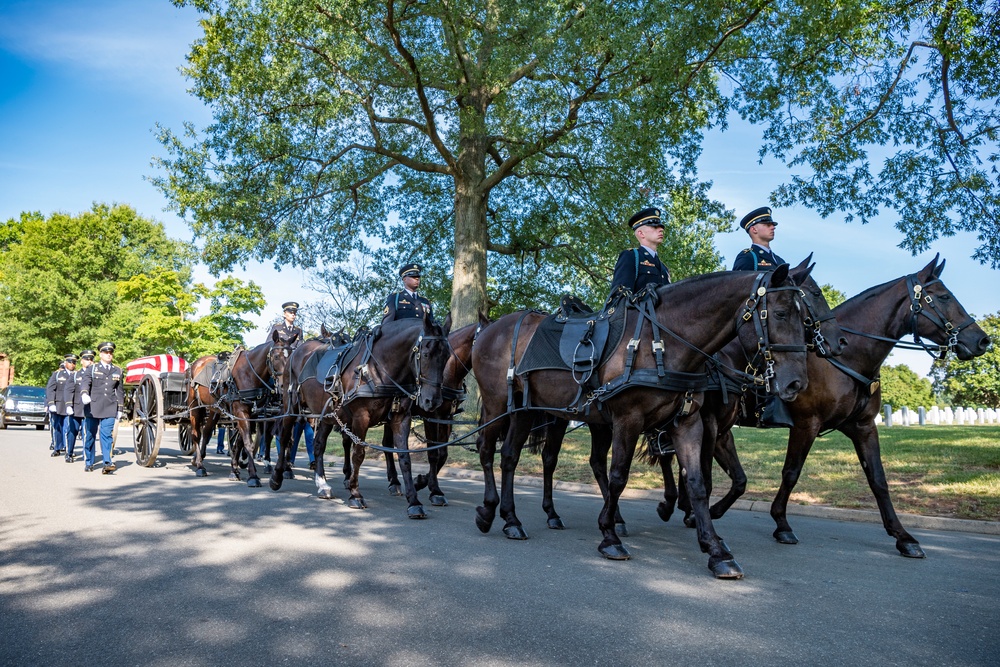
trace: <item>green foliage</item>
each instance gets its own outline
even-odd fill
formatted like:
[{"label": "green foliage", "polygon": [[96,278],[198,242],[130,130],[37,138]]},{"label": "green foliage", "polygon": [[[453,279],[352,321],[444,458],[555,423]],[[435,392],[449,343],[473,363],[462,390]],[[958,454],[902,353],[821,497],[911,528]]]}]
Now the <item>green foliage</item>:
[{"label": "green foliage", "polygon": [[935,390],[949,397],[952,403],[964,407],[1000,408],[1000,339],[1000,312],[977,321],[979,325],[990,337],[993,343],[983,355],[967,361],[958,360],[954,355],[949,355],[943,360],[935,360],[931,370]]},{"label": "green foliage", "polygon": [[895,410],[905,406],[911,410],[915,410],[920,407],[928,408],[938,404],[933,394],[931,381],[926,378],[921,378],[904,363],[896,366],[888,365],[883,365],[881,369],[881,398],[883,405],[888,404]]},{"label": "green foliage", "polygon": [[[91,210],[72,217],[59,212],[46,219],[36,213],[23,215],[0,226],[0,239],[10,240],[0,248],[0,349],[10,354],[21,383],[43,384],[65,354],[95,347],[101,340],[113,340],[117,344],[116,358],[122,361],[172,348],[181,353],[194,351],[202,345],[232,344],[249,324],[240,315],[263,307],[258,287],[226,279],[210,290],[201,285],[191,286],[191,267],[196,257],[192,246],[168,238],[161,224],[140,216],[130,207],[95,204]],[[210,298],[212,314],[199,319],[193,317],[200,298]]]},{"label": "green foliage", "polygon": [[821,288],[823,295],[832,310],[833,309],[848,299],[845,293],[828,284],[823,284]]}]

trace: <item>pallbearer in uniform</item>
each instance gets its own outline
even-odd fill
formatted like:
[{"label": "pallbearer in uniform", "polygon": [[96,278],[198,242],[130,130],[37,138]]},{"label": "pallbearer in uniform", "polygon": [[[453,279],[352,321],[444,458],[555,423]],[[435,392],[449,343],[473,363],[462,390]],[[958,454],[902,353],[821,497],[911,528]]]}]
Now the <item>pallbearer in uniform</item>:
[{"label": "pallbearer in uniform", "polygon": [[399,269],[399,274],[403,283],[404,290],[388,295],[384,311],[383,323],[408,318],[424,318],[425,311],[433,320],[432,307],[428,299],[418,294],[421,276],[421,265],[413,263],[405,265]]},{"label": "pallbearer in uniform", "polygon": [[297,316],[297,310],[299,306],[298,302],[290,301],[282,304],[283,314],[283,320],[272,325],[271,329],[267,333],[266,340],[270,340],[273,332],[277,330],[280,341],[287,345],[294,341],[302,342],[302,329],[295,324]]},{"label": "pallbearer in uniform", "polygon": [[81,390],[83,378],[89,371],[88,370],[92,365],[96,354],[94,350],[86,349],[81,352],[80,359],[80,367],[75,373],[75,385],[73,403],[73,416],[70,427],[67,431],[68,459],[72,463],[76,434],[82,432],[82,439],[84,452],[85,466],[93,464],[93,460],[87,461],[87,442],[90,441],[90,451],[93,452],[95,436],[92,429],[87,428],[87,418],[90,414],[89,406],[83,403]]},{"label": "pallbearer in uniform", "polygon": [[752,243],[751,247],[743,250],[738,254],[733,266],[733,271],[772,271],[785,262],[771,250],[769,244],[774,240],[776,223],[771,216],[771,209],[767,207],[762,207],[750,212],[741,220],[740,225],[750,236]]},{"label": "pallbearer in uniform", "polygon": [[664,239],[664,227],[661,217],[661,211],[657,208],[647,208],[632,216],[627,223],[639,242],[639,247],[626,250],[619,255],[615,266],[611,289],[611,294],[621,291],[627,291],[633,294],[637,293],[649,284],[655,283],[661,285],[670,284],[669,270],[658,257],[657,249]]},{"label": "pallbearer in uniform", "polygon": [[75,354],[66,354],[60,369],[51,375],[46,388],[46,397],[48,409],[51,415],[50,422],[52,426],[54,447],[50,456],[54,457],[66,455],[67,461],[71,461],[70,456],[67,452],[66,434],[68,423],[73,413],[73,395],[75,387],[75,365],[77,358]]},{"label": "pallbearer in uniform", "polygon": [[[82,402],[90,407],[91,413],[90,424],[99,430],[103,463],[103,474],[113,473],[116,468],[112,458],[113,438],[113,429],[116,422],[121,419],[124,406],[123,381],[123,373],[121,368],[113,364],[113,357],[115,346],[113,342],[103,342],[98,347],[100,361],[89,368],[90,372],[83,377],[81,385]],[[85,451],[85,458],[93,461],[93,449],[89,453]],[[88,472],[93,469],[93,464],[85,468]]]}]

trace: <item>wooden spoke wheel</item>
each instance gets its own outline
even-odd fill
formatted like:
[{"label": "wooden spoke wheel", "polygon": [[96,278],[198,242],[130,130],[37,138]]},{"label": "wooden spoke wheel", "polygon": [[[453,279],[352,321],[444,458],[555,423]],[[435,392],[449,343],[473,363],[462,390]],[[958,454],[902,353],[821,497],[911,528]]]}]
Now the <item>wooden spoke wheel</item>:
[{"label": "wooden spoke wheel", "polygon": [[133,400],[133,443],[137,462],[144,467],[151,467],[155,462],[158,452],[164,427],[163,414],[163,395],[161,383],[158,377],[151,375],[144,375],[134,393]]},{"label": "wooden spoke wheel", "polygon": [[186,419],[178,423],[178,445],[183,454],[188,455],[194,454],[193,453],[194,446],[192,442],[191,427],[190,422]]}]

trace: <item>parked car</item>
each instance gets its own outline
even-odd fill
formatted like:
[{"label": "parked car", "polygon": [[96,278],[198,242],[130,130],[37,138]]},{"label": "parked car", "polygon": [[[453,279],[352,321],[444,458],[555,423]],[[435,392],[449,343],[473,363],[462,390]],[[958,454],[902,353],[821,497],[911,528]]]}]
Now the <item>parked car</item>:
[{"label": "parked car", "polygon": [[0,429],[5,429],[9,425],[33,425],[39,430],[43,430],[48,423],[49,419],[46,407],[45,388],[21,385],[13,385],[0,391]]}]

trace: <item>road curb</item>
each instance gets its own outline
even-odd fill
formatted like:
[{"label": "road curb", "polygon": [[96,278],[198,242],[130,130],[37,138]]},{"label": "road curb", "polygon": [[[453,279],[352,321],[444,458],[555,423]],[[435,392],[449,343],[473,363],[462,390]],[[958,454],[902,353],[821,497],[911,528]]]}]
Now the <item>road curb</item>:
[{"label": "road curb", "polygon": [[[899,514],[899,519],[907,529],[918,529],[1000,535],[1000,522],[981,521],[908,514]],[[852,522],[882,524],[881,514],[877,511],[845,509],[822,506],[788,504],[787,514]],[[599,487],[595,484],[555,481],[553,485],[555,489],[573,492],[600,495]],[[621,498],[659,502],[663,498],[661,490],[625,489]],[[439,474],[444,477],[483,480],[483,473],[479,471],[445,466]],[[731,508],[737,510],[770,513],[770,501],[737,500]],[[530,476],[516,476],[515,480],[518,486],[543,487],[543,478]]]}]

